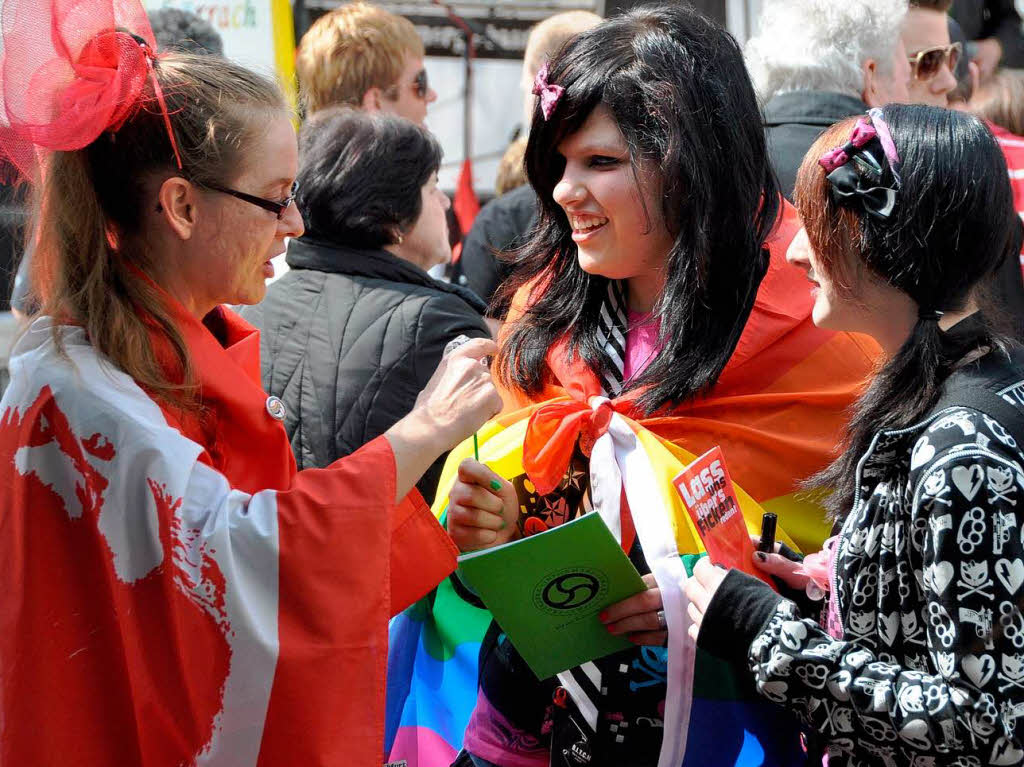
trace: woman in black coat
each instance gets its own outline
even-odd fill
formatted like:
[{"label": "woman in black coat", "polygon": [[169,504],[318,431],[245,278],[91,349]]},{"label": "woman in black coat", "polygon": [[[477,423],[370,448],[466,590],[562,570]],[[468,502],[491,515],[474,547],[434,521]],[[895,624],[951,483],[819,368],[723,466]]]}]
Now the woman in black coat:
[{"label": "woman in black coat", "polygon": [[[290,270],[269,287],[265,301],[242,312],[261,332],[262,383],[268,392],[284,400],[285,424],[299,468],[324,466],[375,438],[408,413],[439,362],[447,343],[460,336],[485,338],[491,335],[481,316],[486,305],[470,291],[432,279],[425,270],[451,257],[445,217],[450,201],[436,186],[442,150],[428,131],[399,118],[340,108],[317,113],[301,134],[297,200],[306,234],[289,242],[286,259]],[[433,498],[444,455],[416,485],[428,501]]]}]

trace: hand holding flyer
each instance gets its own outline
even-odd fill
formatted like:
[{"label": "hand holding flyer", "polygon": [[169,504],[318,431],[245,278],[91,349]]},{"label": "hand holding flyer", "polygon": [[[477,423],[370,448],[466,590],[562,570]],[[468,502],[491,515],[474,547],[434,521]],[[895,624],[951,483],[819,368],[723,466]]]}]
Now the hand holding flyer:
[{"label": "hand holding flyer", "polygon": [[775,588],[769,576],[755,568],[752,561],[754,549],[720,448],[716,446],[698,458],[675,477],[673,482],[682,497],[712,562],[730,568],[735,568],[760,579]]}]

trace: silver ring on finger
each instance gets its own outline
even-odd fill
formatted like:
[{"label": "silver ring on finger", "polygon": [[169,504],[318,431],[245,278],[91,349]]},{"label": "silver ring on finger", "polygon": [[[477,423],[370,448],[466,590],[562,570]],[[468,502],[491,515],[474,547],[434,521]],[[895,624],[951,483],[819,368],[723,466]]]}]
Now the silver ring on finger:
[{"label": "silver ring on finger", "polygon": [[667,630],[667,621],[664,609],[656,611],[656,615],[658,624],[658,628],[661,630]]},{"label": "silver ring on finger", "polygon": [[469,342],[470,338],[464,334],[460,334],[445,345],[442,355],[442,359],[448,356],[452,352],[464,344]]}]

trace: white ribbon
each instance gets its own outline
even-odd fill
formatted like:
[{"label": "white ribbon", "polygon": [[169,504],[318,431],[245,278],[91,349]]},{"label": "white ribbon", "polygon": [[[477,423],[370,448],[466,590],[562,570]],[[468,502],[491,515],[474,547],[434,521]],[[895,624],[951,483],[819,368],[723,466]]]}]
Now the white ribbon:
[{"label": "white ribbon", "polygon": [[[644,556],[660,589],[668,631],[667,692],[665,706],[663,737],[658,767],[679,767],[685,754],[691,705],[695,648],[688,638],[689,619],[684,588],[687,576],[676,545],[675,535],[662,499],[657,478],[646,452],[625,420],[618,413],[613,413],[606,433],[595,441],[590,458],[591,497],[594,507],[617,539],[621,542],[620,498],[624,486],[631,514]],[[557,677],[571,695],[577,686],[565,671]],[[594,396],[588,402],[595,411],[609,399]],[[584,715],[596,730],[596,709]]]}]

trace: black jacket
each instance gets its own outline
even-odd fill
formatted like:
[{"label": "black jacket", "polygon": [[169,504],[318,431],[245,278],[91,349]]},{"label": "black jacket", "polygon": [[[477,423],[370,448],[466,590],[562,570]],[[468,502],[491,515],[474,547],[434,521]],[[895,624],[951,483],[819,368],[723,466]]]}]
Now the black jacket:
[{"label": "black jacket", "polygon": [[1021,33],[1021,18],[1015,8],[1014,0],[955,0],[951,9],[951,14],[961,27],[967,40],[978,40],[993,37],[999,40],[1003,50],[1001,65],[1008,67],[1024,67],[1024,38]]},{"label": "black jacket", "polygon": [[781,188],[786,198],[792,202],[797,172],[804,157],[813,143],[826,128],[845,118],[866,112],[867,107],[860,99],[835,92],[813,91],[797,91],[777,95],[769,100],[764,109],[766,135],[769,157],[779,179]]},{"label": "black jacket", "polygon": [[[453,281],[472,290],[487,302],[491,302],[494,292],[510,272],[510,264],[498,260],[495,253],[513,249],[524,244],[537,219],[538,200],[536,194],[528,184],[517,188],[493,200],[482,208],[464,242],[461,256],[455,267]],[[509,305],[491,306],[490,315],[502,320],[508,312]]]},{"label": "black jacket", "polygon": [[[282,399],[286,407],[285,425],[299,468],[324,467],[383,433],[412,409],[416,398],[437,367],[446,344],[457,336],[490,337],[481,315],[484,303],[470,291],[434,280],[421,269],[386,252],[354,250],[301,238],[289,241],[286,260],[291,270],[270,286],[263,303],[242,309],[243,316],[261,330],[262,383],[267,392]],[[417,485],[428,502],[432,501],[443,462],[439,459]]]}]

